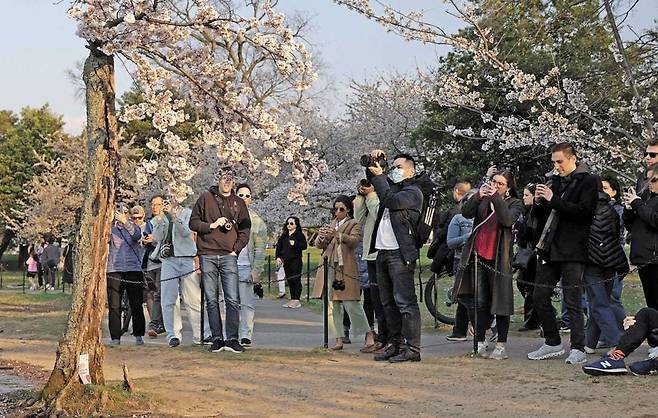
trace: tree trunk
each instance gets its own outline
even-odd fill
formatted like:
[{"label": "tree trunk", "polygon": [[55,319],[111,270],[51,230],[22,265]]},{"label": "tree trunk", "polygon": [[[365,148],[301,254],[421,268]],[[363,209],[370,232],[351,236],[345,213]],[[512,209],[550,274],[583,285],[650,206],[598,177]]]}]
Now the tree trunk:
[{"label": "tree trunk", "polygon": [[104,384],[103,364],[104,350],[101,340],[101,318],[105,311],[106,287],[106,267],[109,235],[113,218],[115,194],[118,178],[118,134],[115,110],[114,57],[103,54],[95,43],[89,42],[90,53],[85,63],[83,77],[86,87],[87,123],[87,150],[88,154],[86,187],[76,248],[72,304],[64,337],[58,347],[55,366],[42,393],[42,399],[49,414],[55,414],[74,405],[83,388],[78,376],[78,357],[85,353],[89,355],[89,367],[92,383],[99,385]]},{"label": "tree trunk", "polygon": [[15,236],[15,232],[13,230],[5,228],[0,236],[0,260],[1,260],[4,253],[9,246],[11,242]]},{"label": "tree trunk", "polygon": [[28,252],[29,246],[21,243],[19,246],[19,252],[18,254],[16,270],[17,270],[21,271],[26,269],[26,265],[25,264],[29,257],[29,256]]}]

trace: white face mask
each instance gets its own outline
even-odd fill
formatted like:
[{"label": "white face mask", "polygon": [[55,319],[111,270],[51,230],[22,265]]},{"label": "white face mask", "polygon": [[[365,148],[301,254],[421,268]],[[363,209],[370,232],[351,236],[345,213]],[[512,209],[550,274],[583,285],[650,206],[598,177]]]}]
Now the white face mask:
[{"label": "white face mask", "polygon": [[390,172],[389,177],[395,184],[402,182],[405,178],[404,174],[403,169],[399,168],[396,168]]}]

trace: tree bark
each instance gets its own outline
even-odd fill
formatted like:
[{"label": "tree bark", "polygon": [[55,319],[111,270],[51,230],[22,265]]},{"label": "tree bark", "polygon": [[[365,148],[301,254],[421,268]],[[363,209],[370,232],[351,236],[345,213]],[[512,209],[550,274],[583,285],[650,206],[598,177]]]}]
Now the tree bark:
[{"label": "tree bark", "polygon": [[5,228],[0,236],[0,260],[4,254],[4,253],[9,246],[11,242],[15,236],[15,232],[11,229]]},{"label": "tree bark", "polygon": [[49,414],[68,409],[68,402],[74,403],[82,387],[78,375],[78,357],[85,353],[89,355],[89,367],[92,383],[99,385],[104,384],[103,364],[104,350],[101,340],[101,318],[105,311],[106,287],[106,268],[109,236],[113,219],[115,195],[118,179],[118,134],[115,110],[114,58],[101,52],[95,43],[90,42],[88,47],[90,51],[84,67],[83,77],[86,87],[87,123],[87,144],[88,160],[86,170],[86,188],[76,246],[72,304],[64,337],[59,343],[55,366],[42,393],[42,399]]}]

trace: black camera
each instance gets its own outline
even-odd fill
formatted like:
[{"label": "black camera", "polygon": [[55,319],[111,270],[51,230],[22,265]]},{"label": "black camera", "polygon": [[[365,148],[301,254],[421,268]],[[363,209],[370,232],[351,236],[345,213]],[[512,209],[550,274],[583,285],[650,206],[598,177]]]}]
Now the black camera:
[{"label": "black camera", "polygon": [[259,299],[263,299],[264,295],[264,291],[261,283],[256,283],[254,286],[253,290],[255,295],[259,297]]},{"label": "black camera", "polygon": [[360,157],[360,165],[364,167],[375,167],[377,162],[384,172],[385,174],[388,170],[388,164],[385,154],[380,154],[377,158],[373,158],[370,154],[365,154]]},{"label": "black camera", "polygon": [[233,226],[232,221],[227,221],[224,225],[220,225],[219,227],[220,231],[225,232],[225,233],[228,232],[233,229]]},{"label": "black camera", "polygon": [[334,280],[332,283],[332,288],[335,290],[340,291],[344,291],[345,289],[345,284],[344,280]]},{"label": "black camera", "polygon": [[364,188],[368,188],[372,186],[372,184],[366,179],[360,179],[359,183],[359,187],[360,186]]}]

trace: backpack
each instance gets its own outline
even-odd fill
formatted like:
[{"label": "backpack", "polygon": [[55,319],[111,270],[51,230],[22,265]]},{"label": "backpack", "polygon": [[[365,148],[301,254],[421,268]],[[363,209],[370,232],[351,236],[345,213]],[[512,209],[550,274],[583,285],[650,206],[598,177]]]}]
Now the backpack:
[{"label": "backpack", "polygon": [[423,202],[420,215],[417,219],[415,227],[415,233],[416,247],[420,249],[428,242],[430,235],[433,230],[438,219],[437,209],[439,193],[434,189],[427,193],[421,189],[423,193]]}]

